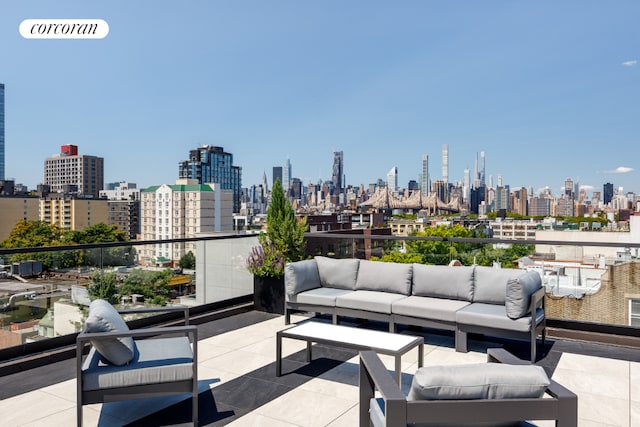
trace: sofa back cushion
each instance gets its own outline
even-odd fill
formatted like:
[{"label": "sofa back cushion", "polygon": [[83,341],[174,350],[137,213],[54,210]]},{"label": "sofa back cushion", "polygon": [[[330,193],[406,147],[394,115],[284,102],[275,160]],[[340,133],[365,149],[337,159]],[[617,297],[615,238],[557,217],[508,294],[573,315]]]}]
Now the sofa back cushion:
[{"label": "sofa back cushion", "polygon": [[359,266],[356,284],[356,290],[383,291],[381,292],[395,293],[405,295],[409,295],[411,290],[412,274],[412,264],[407,264],[361,260]]},{"label": "sofa back cushion", "polygon": [[496,363],[479,363],[473,364],[442,366],[432,366],[419,368],[414,376],[408,396],[408,400],[454,400],[487,399],[533,398],[541,398],[551,382],[542,367],[533,365],[512,365]]},{"label": "sofa back cushion", "polygon": [[[120,332],[130,331],[124,320],[113,306],[109,302],[99,299],[93,301],[90,305],[89,310],[89,314],[86,320],[84,331],[87,333]],[[130,362],[134,356],[135,352],[135,344],[131,337],[91,340],[92,344],[106,362],[115,365],[124,365]]]},{"label": "sofa back cushion", "polygon": [[505,302],[507,283],[510,279],[516,279],[522,272],[522,270],[516,269],[506,269],[480,266],[476,266],[474,274],[474,285],[473,302],[504,305]]},{"label": "sofa back cushion", "polygon": [[412,294],[416,296],[433,297],[443,298],[467,301],[472,301],[473,297],[474,279],[474,268],[462,266],[458,267],[453,267],[438,265],[413,264],[413,281]]},{"label": "sofa back cushion", "polygon": [[517,278],[508,280],[507,284],[505,305],[507,316],[513,319],[519,319],[527,314],[531,303],[531,295],[542,287],[542,280],[539,273],[532,271],[520,274]]},{"label": "sofa back cushion", "polygon": [[301,292],[321,287],[320,278],[317,263],[315,259],[310,259],[286,264],[285,266],[284,279],[286,294],[289,295],[296,295]]},{"label": "sofa back cushion", "polygon": [[321,283],[323,287],[327,287],[343,289],[355,290],[356,280],[358,271],[359,259],[334,259],[320,256],[316,256],[315,259],[317,263]]}]

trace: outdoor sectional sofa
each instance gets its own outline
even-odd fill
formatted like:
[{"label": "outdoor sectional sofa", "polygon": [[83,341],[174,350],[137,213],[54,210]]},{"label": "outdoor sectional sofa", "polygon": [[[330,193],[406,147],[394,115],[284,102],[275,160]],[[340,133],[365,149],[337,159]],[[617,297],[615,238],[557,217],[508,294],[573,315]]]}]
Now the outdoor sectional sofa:
[{"label": "outdoor sectional sofa", "polygon": [[544,346],[545,332],[544,291],[539,273],[514,269],[506,269],[477,266],[447,266],[392,263],[353,259],[337,259],[318,256],[312,259],[287,264],[285,268],[285,323],[289,325],[291,311],[307,311],[332,315],[333,324],[338,324],[341,316],[389,322],[389,330],[394,333],[398,324],[411,325],[455,331],[455,345],[458,352],[467,352],[467,333],[477,333],[492,336],[525,340],[530,342],[532,363],[536,360],[537,335],[540,334]]}]

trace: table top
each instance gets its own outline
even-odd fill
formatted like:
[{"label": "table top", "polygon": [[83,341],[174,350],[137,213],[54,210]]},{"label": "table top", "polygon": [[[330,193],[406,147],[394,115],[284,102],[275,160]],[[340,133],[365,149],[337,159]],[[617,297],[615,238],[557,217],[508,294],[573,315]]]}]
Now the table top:
[{"label": "table top", "polygon": [[352,346],[357,346],[388,351],[393,352],[397,352],[417,345],[423,343],[423,337],[405,335],[387,332],[310,321],[281,331],[282,335],[292,338],[298,337],[307,340],[312,340],[316,339],[327,342],[342,343]]}]

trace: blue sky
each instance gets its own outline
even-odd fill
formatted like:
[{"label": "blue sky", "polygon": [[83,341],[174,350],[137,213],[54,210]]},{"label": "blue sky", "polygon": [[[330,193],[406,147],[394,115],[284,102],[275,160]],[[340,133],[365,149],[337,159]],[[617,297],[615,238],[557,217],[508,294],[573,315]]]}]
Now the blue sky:
[{"label": "blue sky", "polygon": [[[32,187],[43,181],[43,162],[65,144],[78,144],[80,153],[105,157],[105,182],[125,180],[143,186],[174,182],[177,176],[177,163],[187,158],[189,150],[205,144],[222,146],[234,155],[234,163],[243,167],[243,187],[259,183],[265,170],[270,181],[272,167],[291,159],[293,175],[307,182],[330,178],[334,150],[343,150],[347,184],[367,184],[385,176],[390,167],[398,166],[400,186],[419,176],[422,154],[428,154],[431,180],[442,178],[441,144],[449,144],[449,181],[462,180],[465,167],[473,170],[476,152],[485,151],[487,177],[500,175],[511,188],[548,186],[557,194],[568,177],[600,192],[605,181],[640,193],[639,171],[640,99],[640,1],[596,1],[378,1],[372,0],[280,1],[109,0],[92,2],[63,0],[4,2],[0,16],[0,81],[6,85],[6,175]],[[36,18],[93,18],[107,21],[111,31],[103,40],[35,40],[22,38],[18,31],[21,20]]]}]

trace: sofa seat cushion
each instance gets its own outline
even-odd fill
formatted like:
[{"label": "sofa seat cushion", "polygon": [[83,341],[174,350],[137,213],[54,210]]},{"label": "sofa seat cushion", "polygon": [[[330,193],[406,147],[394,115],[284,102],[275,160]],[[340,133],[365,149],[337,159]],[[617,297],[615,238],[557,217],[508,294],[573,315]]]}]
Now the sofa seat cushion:
[{"label": "sofa seat cushion", "polygon": [[515,279],[524,272],[520,269],[496,268],[480,266],[476,266],[474,274],[475,285],[473,298],[473,302],[504,305],[506,296],[507,282],[512,279]]},{"label": "sofa seat cushion", "polygon": [[413,264],[413,283],[412,294],[416,296],[443,298],[467,301],[471,302],[473,297],[474,283],[474,267],[463,266],[453,267],[438,265]]},{"label": "sofa seat cushion", "polygon": [[[529,332],[531,329],[531,316],[527,316],[516,319],[512,319],[507,316],[505,306],[501,305],[477,303],[472,303],[456,312],[456,320],[457,324],[475,325],[483,327],[493,328],[518,332]],[[536,325],[544,319],[544,310],[538,308],[537,312]]]},{"label": "sofa seat cushion", "polygon": [[286,264],[284,274],[285,291],[287,296],[292,295],[312,289],[319,288],[321,285],[318,267],[315,259],[308,259],[310,260],[305,260]]},{"label": "sofa seat cushion", "polygon": [[315,305],[331,307],[335,307],[337,297],[355,292],[353,291],[344,289],[328,288],[324,288],[324,287],[302,292],[294,296],[289,297],[288,301],[294,303]]},{"label": "sofa seat cushion", "polygon": [[[129,329],[126,323],[115,308],[108,302],[102,299],[98,299],[91,302],[89,309],[89,313],[85,323],[84,332],[89,333],[120,332],[127,332]],[[114,365],[124,365],[130,362],[134,356],[135,345],[132,337],[121,337],[119,338],[112,338],[91,340],[92,344],[105,361]]]},{"label": "sofa seat cushion", "polygon": [[476,363],[476,364],[433,366],[419,368],[414,375],[408,396],[408,400],[454,400],[487,399],[540,398],[550,384],[550,380],[542,367],[533,365],[512,365],[496,363]]},{"label": "sofa seat cushion", "polygon": [[426,319],[452,322],[456,322],[456,312],[470,304],[470,302],[450,299],[436,298],[415,296],[411,296],[397,301],[392,304],[392,313],[400,315]]},{"label": "sofa seat cushion", "polygon": [[87,391],[139,385],[154,384],[175,381],[190,380],[193,376],[193,353],[188,337],[172,337],[166,338],[139,340],[135,341],[136,350],[134,358],[129,364],[122,366],[116,366],[103,363],[98,353],[93,347],[83,365],[83,390]]},{"label": "sofa seat cushion", "polygon": [[506,297],[505,304],[507,315],[513,319],[517,319],[527,314],[529,310],[531,302],[531,296],[542,287],[542,281],[539,273],[534,271],[530,271],[520,275],[514,279],[510,279],[507,283]]},{"label": "sofa seat cushion", "polygon": [[411,291],[412,277],[412,264],[407,264],[362,260],[359,264],[358,273],[356,283],[356,290],[362,290],[377,291],[409,295]]},{"label": "sofa seat cushion", "polygon": [[402,299],[407,298],[405,295],[383,292],[362,290],[358,290],[353,292],[343,295],[337,297],[336,302],[336,307],[353,309],[373,312],[391,314],[391,308],[393,303]]},{"label": "sofa seat cushion", "polygon": [[328,287],[344,289],[355,290],[357,274],[358,273],[359,259],[334,259],[320,256],[316,256],[315,259],[317,263],[321,283],[323,287]]}]

